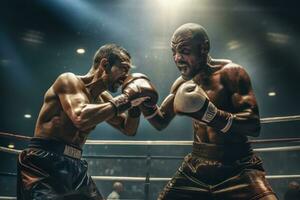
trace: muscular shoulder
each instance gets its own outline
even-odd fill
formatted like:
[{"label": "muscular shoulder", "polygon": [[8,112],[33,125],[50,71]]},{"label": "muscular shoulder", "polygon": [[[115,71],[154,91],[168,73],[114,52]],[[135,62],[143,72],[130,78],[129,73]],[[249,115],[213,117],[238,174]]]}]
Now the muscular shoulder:
[{"label": "muscular shoulder", "polygon": [[58,78],[57,78],[52,86],[52,87],[54,90],[54,91],[59,93],[62,92],[71,92],[77,89],[78,89],[79,80],[78,79],[76,75],[72,73],[68,72],[69,73],[64,73],[58,76]]},{"label": "muscular shoulder", "polygon": [[176,92],[182,83],[186,82],[186,80],[184,80],[181,76],[176,79],[171,87],[170,93],[176,93]]},{"label": "muscular shoulder", "polygon": [[56,80],[57,83],[57,81],[61,82],[65,82],[77,80],[77,79],[76,75],[70,72],[65,72],[67,73],[64,73],[58,76]]},{"label": "muscular shoulder", "polygon": [[250,78],[247,72],[244,67],[235,63],[229,63],[222,68],[221,73],[221,77],[223,84],[227,85],[232,91],[236,91],[241,89],[250,87]]}]

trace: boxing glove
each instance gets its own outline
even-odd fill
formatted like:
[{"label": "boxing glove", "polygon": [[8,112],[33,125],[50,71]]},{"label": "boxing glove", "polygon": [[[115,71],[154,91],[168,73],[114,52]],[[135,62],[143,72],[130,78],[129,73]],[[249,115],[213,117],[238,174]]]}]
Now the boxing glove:
[{"label": "boxing glove", "polygon": [[146,75],[139,73],[133,73],[126,78],[122,86],[122,94],[110,100],[110,101],[115,107],[118,114],[123,112],[134,106],[136,107],[142,103],[147,106],[151,106],[156,105],[156,103],[158,99],[158,94]]},{"label": "boxing glove", "polygon": [[203,89],[192,81],[189,81],[182,84],[178,89],[175,95],[174,102],[174,111],[178,114],[190,116],[210,126],[218,129],[224,133],[228,131],[231,127],[234,116],[230,113],[220,110],[210,101],[207,95]]}]

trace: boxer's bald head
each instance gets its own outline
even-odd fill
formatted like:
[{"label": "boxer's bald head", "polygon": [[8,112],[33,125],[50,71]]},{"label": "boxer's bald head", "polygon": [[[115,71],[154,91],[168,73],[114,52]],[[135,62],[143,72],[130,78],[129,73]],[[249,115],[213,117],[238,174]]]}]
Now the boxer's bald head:
[{"label": "boxer's bald head", "polygon": [[192,79],[198,72],[207,67],[208,57],[208,53],[210,49],[210,44],[208,36],[205,29],[201,25],[193,23],[187,23],[177,28],[173,34],[171,41],[171,46],[175,63],[180,71],[183,78],[187,80]]},{"label": "boxer's bald head", "polygon": [[207,53],[208,53],[210,49],[210,45],[209,38],[205,29],[201,25],[193,23],[188,23],[184,24],[178,28],[177,28],[173,34],[171,41],[171,45],[176,45],[183,42],[184,43],[192,43],[200,45],[200,49],[201,48]]}]

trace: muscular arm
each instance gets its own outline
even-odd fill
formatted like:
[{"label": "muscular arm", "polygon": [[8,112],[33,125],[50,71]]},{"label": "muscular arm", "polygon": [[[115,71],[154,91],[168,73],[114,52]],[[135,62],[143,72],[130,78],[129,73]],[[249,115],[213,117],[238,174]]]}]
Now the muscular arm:
[{"label": "muscular arm", "polygon": [[251,85],[249,77],[243,68],[236,65],[230,64],[230,66],[226,66],[221,73],[221,81],[224,88],[229,96],[225,95],[219,98],[224,98],[223,109],[218,108],[209,100],[205,91],[198,85],[192,81],[187,82],[178,88],[174,101],[174,109],[176,113],[189,116],[203,122],[223,134],[240,134],[250,136],[258,136],[260,131],[260,124],[258,108],[254,94]]},{"label": "muscular arm", "polygon": [[[176,114],[174,111],[174,100],[176,92],[178,88],[184,81],[180,76],[173,84],[171,88],[170,94],[167,96],[159,107],[157,105],[158,110],[157,110],[155,115],[150,117],[148,120],[157,130],[162,130],[168,126],[168,125],[172,120],[175,116]],[[142,106],[141,109],[146,117],[147,116],[150,115],[146,112],[148,111],[149,112],[150,111],[144,108]]]},{"label": "muscular arm", "polygon": [[[136,134],[140,119],[139,115],[137,116],[131,116],[129,113],[133,111],[134,112],[141,112],[138,110],[134,110],[136,111],[131,110],[126,113],[123,113],[117,116],[115,116],[105,121],[115,128],[119,130],[126,135],[130,136],[134,136]],[[113,98],[108,92],[103,92],[101,95],[101,99],[105,102],[106,102]],[[134,109],[136,108],[131,108]]]},{"label": "muscular arm", "polygon": [[75,127],[83,131],[95,126],[99,123],[107,120],[111,118],[115,115],[115,109],[111,103],[91,104],[88,98],[84,87],[80,82],[78,78],[73,74],[69,73],[65,73],[60,76],[55,82],[53,86],[52,86],[55,93],[59,98],[63,109],[73,123]]},{"label": "muscular arm", "polygon": [[250,79],[246,71],[242,68],[237,66],[229,71],[228,76],[229,80],[228,81],[232,85],[228,87],[231,88],[233,92],[233,94],[231,98],[232,102],[235,112],[233,112],[234,116],[232,124],[230,131],[249,136],[259,136],[261,127],[260,124],[259,111],[256,99],[252,88]]},{"label": "muscular arm", "polygon": [[207,124],[210,126],[226,134],[234,133],[249,136],[259,136],[260,130],[260,123],[258,107],[254,93],[251,84],[250,79],[246,71],[241,67],[234,64],[224,69],[222,81],[228,92],[232,94],[230,100],[233,107],[226,111],[219,109],[215,110],[217,111],[215,117]]},{"label": "muscular arm", "polygon": [[[174,94],[171,93],[165,98],[160,107],[157,106],[157,110],[155,115],[147,120],[151,123],[150,124],[158,130],[162,130],[168,126],[168,125],[175,116],[175,115],[173,107],[174,98]],[[148,110],[141,107],[141,111],[142,110],[144,114],[147,113]],[[148,114],[144,115],[147,116],[147,115]]]}]

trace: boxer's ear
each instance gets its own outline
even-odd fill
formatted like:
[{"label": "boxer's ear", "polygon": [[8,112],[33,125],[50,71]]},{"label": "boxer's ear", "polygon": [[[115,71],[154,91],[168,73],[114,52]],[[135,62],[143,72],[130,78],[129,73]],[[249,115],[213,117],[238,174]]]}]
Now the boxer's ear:
[{"label": "boxer's ear", "polygon": [[111,68],[107,58],[102,58],[100,62],[101,69],[102,67],[107,74],[110,70],[110,68]]},{"label": "boxer's ear", "polygon": [[209,50],[209,41],[207,40],[205,40],[201,46],[201,53],[204,54],[208,54]]}]

